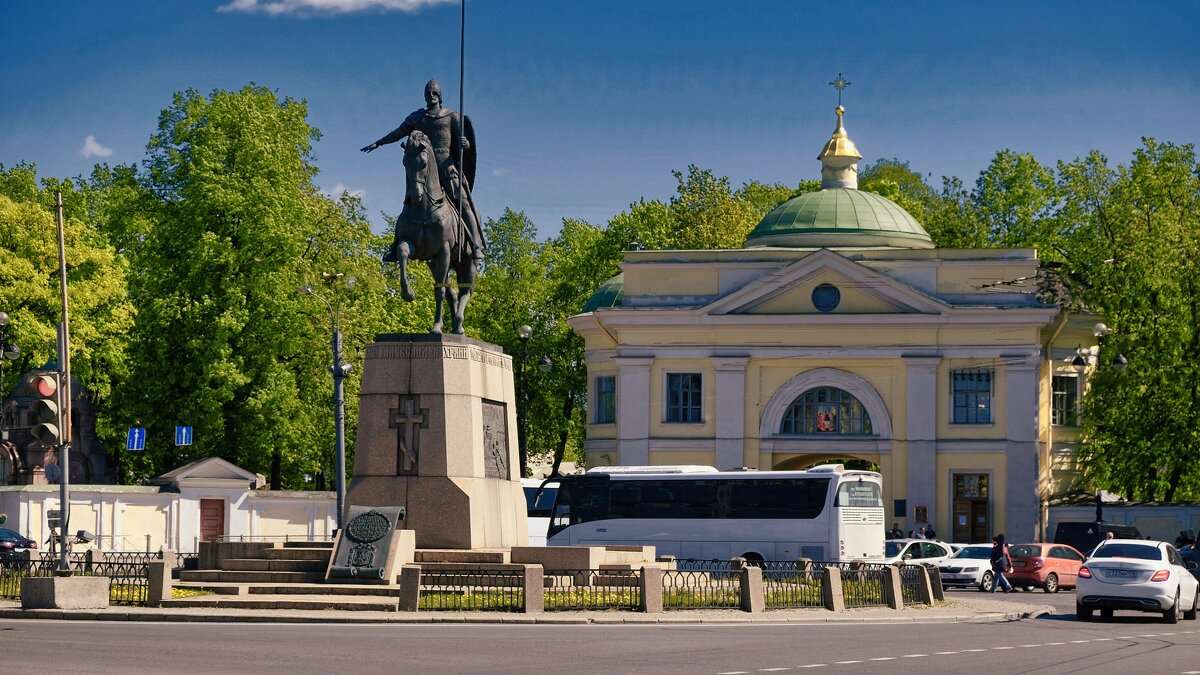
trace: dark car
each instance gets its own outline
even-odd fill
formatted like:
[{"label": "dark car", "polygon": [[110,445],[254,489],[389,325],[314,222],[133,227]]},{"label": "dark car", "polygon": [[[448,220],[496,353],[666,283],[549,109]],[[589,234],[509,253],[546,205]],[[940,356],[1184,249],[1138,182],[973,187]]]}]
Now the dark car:
[{"label": "dark car", "polygon": [[37,548],[36,541],[23,536],[16,532],[10,529],[0,528],[0,561],[8,560],[12,558],[15,554],[24,552],[25,550]]},{"label": "dark car", "polygon": [[1183,549],[1179,550],[1179,552],[1184,561],[1185,565],[1196,579],[1200,580],[1200,549],[1197,548],[1197,545],[1192,545]]},{"label": "dark car", "polygon": [[1136,527],[1115,524],[1104,522],[1059,522],[1056,529],[1053,543],[1069,545],[1075,549],[1086,554],[1094,549],[1110,533],[1117,539],[1143,539]]}]

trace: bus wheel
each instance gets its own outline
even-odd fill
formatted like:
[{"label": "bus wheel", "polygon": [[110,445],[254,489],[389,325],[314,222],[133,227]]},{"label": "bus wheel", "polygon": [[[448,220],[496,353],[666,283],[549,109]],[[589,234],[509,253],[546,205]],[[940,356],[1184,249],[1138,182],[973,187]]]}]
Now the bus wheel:
[{"label": "bus wheel", "polygon": [[764,559],[761,555],[755,552],[747,552],[742,554],[741,558],[745,559],[748,565],[761,567]]}]

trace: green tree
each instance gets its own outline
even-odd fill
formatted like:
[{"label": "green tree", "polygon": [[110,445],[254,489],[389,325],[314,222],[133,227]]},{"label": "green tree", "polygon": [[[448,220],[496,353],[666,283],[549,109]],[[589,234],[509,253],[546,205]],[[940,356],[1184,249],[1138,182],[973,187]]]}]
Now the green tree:
[{"label": "green tree", "polygon": [[[1079,461],[1091,482],[1135,499],[1200,499],[1200,289],[1193,262],[1200,254],[1200,170],[1193,147],[1145,139],[1128,167],[1110,168],[1105,158],[1095,152],[1083,159],[1059,165],[1059,186],[1063,200],[1058,222],[1066,224],[1065,269],[1083,303],[1103,314],[1113,332],[1105,341],[1083,405],[1086,436]],[[1121,371],[1110,366],[1117,353],[1127,356],[1129,366]]]},{"label": "green tree", "polygon": [[[383,290],[385,282],[369,272],[381,244],[363,233],[363,221],[353,219],[353,206],[332,206],[312,187],[311,143],[320,135],[306,122],[306,105],[251,85],[237,92],[215,91],[207,98],[195,91],[180,92],[160,117],[158,132],[150,140],[142,186],[150,196],[144,221],[112,223],[110,229],[126,234],[134,267],[131,290],[138,307],[132,346],[132,373],[115,407],[127,421],[147,427],[147,452],[122,455],[130,480],[138,480],[182,460],[217,455],[255,472],[270,473],[273,486],[301,487],[304,474],[323,461],[328,433],[329,350],[318,347],[329,334],[326,311],[313,299],[297,292],[304,285],[317,286],[322,274],[355,274],[364,289]],[[193,425],[195,445],[184,449],[169,445],[176,424]],[[338,305],[352,304],[363,294],[341,286],[325,290]],[[367,309],[342,313],[373,327],[378,313]]]},{"label": "green tree", "polygon": [[1057,225],[1053,216],[1057,206],[1057,188],[1053,174],[1029,154],[1004,150],[997,154],[978,178],[972,198],[975,213],[987,231],[990,245],[1000,247],[1038,247],[1051,255],[1058,241],[1056,235]]}]

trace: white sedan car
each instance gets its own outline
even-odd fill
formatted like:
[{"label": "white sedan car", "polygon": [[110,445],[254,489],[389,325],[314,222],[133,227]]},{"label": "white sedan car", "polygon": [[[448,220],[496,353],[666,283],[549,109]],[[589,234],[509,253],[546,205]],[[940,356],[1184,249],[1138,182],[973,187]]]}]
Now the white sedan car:
[{"label": "white sedan car", "polygon": [[885,541],[885,564],[901,561],[912,564],[925,563],[936,565],[951,556],[952,552],[948,544],[933,540],[903,539],[895,539]]},{"label": "white sedan car", "polygon": [[1200,582],[1191,575],[1178,551],[1169,543],[1144,540],[1113,539],[1102,542],[1079,570],[1076,591],[1077,618],[1081,621],[1091,621],[1094,610],[1099,609],[1103,617],[1111,617],[1114,610],[1130,610],[1161,613],[1165,623],[1177,623],[1181,614],[1186,619],[1195,620],[1200,602]]},{"label": "white sedan car", "polygon": [[939,562],[939,573],[943,587],[959,587],[968,588],[975,587],[982,591],[989,591],[993,575],[991,568],[990,557],[992,546],[987,544],[964,546],[950,558]]}]

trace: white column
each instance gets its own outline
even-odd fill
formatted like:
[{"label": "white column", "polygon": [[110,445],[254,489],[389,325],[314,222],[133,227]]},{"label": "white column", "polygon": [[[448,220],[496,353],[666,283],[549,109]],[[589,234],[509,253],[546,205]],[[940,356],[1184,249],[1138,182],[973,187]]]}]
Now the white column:
[{"label": "white column", "polygon": [[614,361],[618,368],[616,388],[618,429],[617,448],[617,465],[645,465],[649,463],[650,403],[650,369],[654,357],[616,357]]},{"label": "white column", "polygon": [[1006,483],[1005,487],[1006,509],[1006,540],[1013,541],[1034,540],[1039,519],[1039,506],[1037,492],[1038,458],[1037,446],[1038,430],[1038,368],[1036,362],[1032,361],[1009,365],[1006,370],[1007,389],[1004,393],[1006,402]]},{"label": "white column", "polygon": [[745,394],[746,366],[749,360],[749,356],[715,356],[712,360],[716,372],[715,393],[715,462],[717,468],[723,470],[745,466],[745,435],[746,431],[745,412]]},{"label": "white column", "polygon": [[907,508],[906,517],[910,525],[915,522],[915,506],[927,506],[929,523],[937,521],[936,497],[937,493],[936,456],[937,422],[937,370],[941,357],[912,356],[904,358],[906,373],[906,469],[907,477],[906,492]]}]

